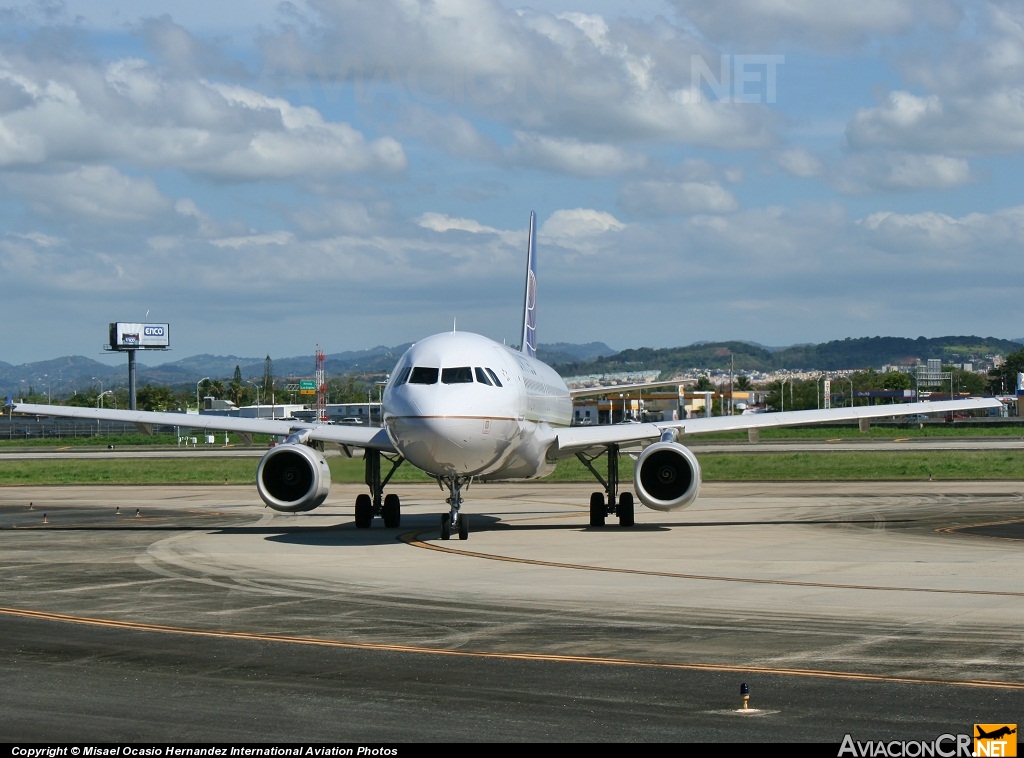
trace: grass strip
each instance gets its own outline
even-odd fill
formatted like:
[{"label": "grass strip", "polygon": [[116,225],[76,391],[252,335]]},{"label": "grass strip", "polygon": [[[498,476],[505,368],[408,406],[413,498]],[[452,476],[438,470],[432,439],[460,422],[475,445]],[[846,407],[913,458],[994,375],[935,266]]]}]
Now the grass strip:
[{"label": "grass strip", "polygon": [[[901,451],[895,454],[871,451],[834,451],[805,453],[705,454],[699,457],[704,481],[929,480],[1024,480],[1024,451],[1002,451]],[[257,462],[254,458],[182,458],[178,459],[29,460],[4,461],[0,467],[0,486],[95,484],[154,485],[191,484],[254,484]],[[340,483],[361,483],[364,478],[363,460],[334,457],[328,459],[333,481]],[[594,482],[590,472],[575,459],[566,459],[544,480],[558,482]],[[402,465],[392,478],[392,482],[430,482],[431,478],[409,465]],[[633,460],[624,455],[620,460],[620,475],[625,482],[632,478]]]}]

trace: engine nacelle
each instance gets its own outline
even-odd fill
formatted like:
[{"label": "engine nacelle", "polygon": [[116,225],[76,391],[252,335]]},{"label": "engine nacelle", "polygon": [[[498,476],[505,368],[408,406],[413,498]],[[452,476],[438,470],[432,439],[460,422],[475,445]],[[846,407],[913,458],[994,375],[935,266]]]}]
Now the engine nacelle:
[{"label": "engine nacelle", "polygon": [[636,493],[643,504],[655,510],[667,511],[685,508],[697,498],[701,482],[700,466],[695,455],[686,447],[676,442],[663,441],[648,446],[637,459],[634,472],[634,485]]},{"label": "engine nacelle", "polygon": [[331,476],[326,460],[320,451],[307,445],[286,443],[273,448],[262,457],[257,473],[257,489],[264,502],[274,510],[293,513],[313,510],[323,503],[329,492]]}]

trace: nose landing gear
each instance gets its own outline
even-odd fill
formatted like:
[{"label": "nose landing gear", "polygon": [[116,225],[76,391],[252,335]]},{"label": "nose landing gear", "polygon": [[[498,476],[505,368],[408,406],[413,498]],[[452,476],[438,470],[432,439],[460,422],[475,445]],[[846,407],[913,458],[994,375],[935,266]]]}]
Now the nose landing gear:
[{"label": "nose landing gear", "polygon": [[471,478],[453,476],[451,477],[438,477],[439,486],[447,486],[450,494],[446,501],[451,507],[450,513],[442,514],[440,530],[442,540],[450,540],[453,527],[456,531],[460,540],[468,540],[468,517],[460,513],[462,502],[461,490],[463,486],[471,482]]}]

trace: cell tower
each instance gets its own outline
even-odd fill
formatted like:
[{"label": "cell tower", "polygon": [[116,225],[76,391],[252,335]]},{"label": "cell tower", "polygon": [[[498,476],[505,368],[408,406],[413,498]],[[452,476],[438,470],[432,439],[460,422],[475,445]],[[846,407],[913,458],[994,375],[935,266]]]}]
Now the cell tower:
[{"label": "cell tower", "polygon": [[326,398],[327,390],[325,376],[325,355],[317,344],[315,356],[316,355],[315,379],[316,387],[316,419],[321,422],[328,421],[326,409]]}]

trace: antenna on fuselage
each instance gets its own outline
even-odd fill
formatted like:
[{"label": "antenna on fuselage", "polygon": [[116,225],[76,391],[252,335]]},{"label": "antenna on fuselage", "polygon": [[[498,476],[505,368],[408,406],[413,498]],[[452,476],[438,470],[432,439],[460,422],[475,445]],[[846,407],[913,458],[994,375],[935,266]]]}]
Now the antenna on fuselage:
[{"label": "antenna on fuselage", "polygon": [[455,318],[453,318],[453,334],[456,333],[457,329],[456,330],[457,321],[457,317]]}]

